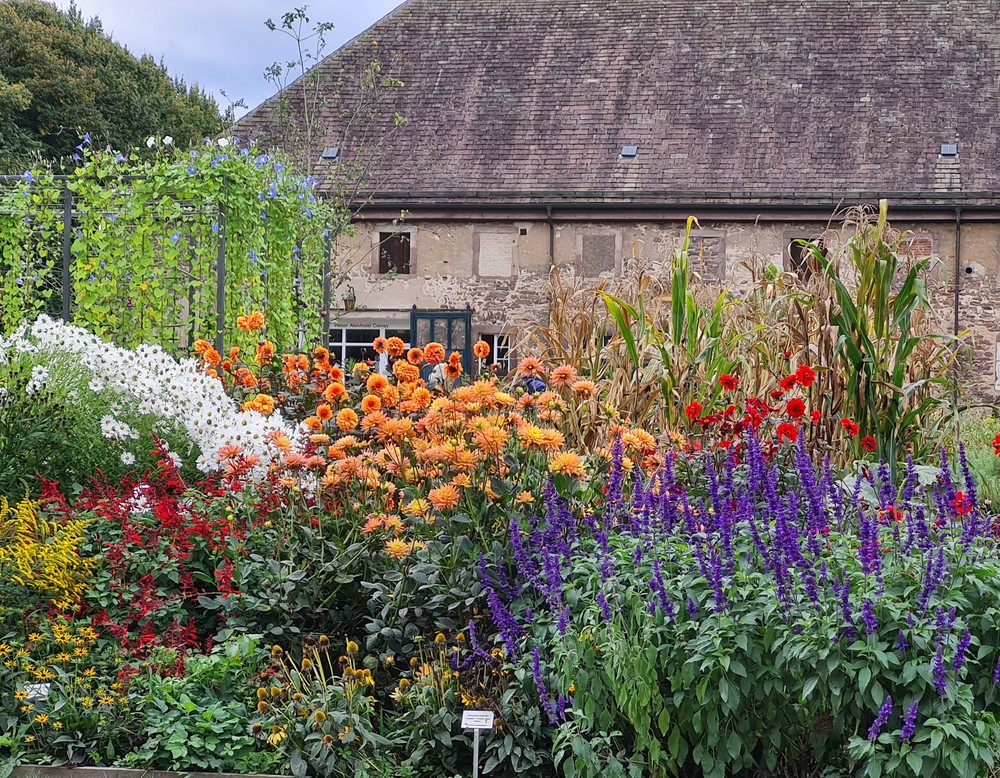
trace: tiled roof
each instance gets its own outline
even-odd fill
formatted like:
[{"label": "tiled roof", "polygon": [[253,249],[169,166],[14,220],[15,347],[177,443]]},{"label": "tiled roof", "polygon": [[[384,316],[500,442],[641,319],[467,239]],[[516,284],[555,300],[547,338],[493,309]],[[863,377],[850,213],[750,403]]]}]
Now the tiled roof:
[{"label": "tiled roof", "polygon": [[[408,122],[390,136],[391,150],[372,172],[372,187],[385,197],[437,192],[458,195],[489,191],[496,198],[528,192],[577,193],[582,197],[639,196],[678,191],[749,192],[939,191],[960,185],[963,191],[1000,190],[1000,28],[993,3],[977,0],[424,0],[409,0],[370,30],[324,60],[319,71],[329,103],[313,158],[326,146],[340,146],[343,159],[351,159],[362,121],[344,138],[344,115],[358,106],[359,67],[377,51],[385,63],[398,54],[397,72],[405,84],[384,111],[384,123],[397,110]],[[242,131],[264,136],[272,99],[245,118]],[[958,143],[960,180],[954,176],[954,160],[938,160],[941,143]],[[624,145],[639,146],[635,160],[618,158]]]}]

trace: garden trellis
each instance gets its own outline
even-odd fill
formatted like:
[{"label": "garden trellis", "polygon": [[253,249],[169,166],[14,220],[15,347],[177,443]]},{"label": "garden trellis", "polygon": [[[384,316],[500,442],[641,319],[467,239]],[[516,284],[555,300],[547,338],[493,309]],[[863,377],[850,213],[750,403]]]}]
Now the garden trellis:
[{"label": "garden trellis", "polygon": [[324,343],[328,331],[330,235],[336,228],[335,214],[316,197],[314,179],[292,176],[281,159],[249,146],[208,141],[204,147],[185,153],[166,148],[152,159],[138,160],[81,145],[79,167],[65,175],[39,170],[0,178],[0,331],[7,332],[42,313],[60,316],[122,346],[154,341],[169,349],[185,351],[199,338],[214,342],[218,349],[243,344],[249,336],[230,326],[237,316],[258,308],[267,314],[269,338],[284,349]]}]

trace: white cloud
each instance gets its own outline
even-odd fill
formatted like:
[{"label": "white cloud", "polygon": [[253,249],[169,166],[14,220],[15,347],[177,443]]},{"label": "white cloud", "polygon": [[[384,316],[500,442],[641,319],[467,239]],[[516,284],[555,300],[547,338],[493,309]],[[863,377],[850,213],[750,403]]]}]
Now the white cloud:
[{"label": "white cloud", "polygon": [[[149,54],[158,60],[162,59],[171,75],[199,85],[215,96],[224,108],[227,103],[220,92],[224,92],[233,100],[242,99],[251,109],[275,91],[263,76],[264,70],[275,61],[283,62],[294,57],[293,41],[277,32],[271,32],[264,25],[269,17],[279,23],[281,14],[293,8],[271,0],[172,0],[160,3],[125,0],[77,0],[76,5],[85,18],[99,17],[105,31],[135,54]],[[328,54],[398,6],[402,0],[369,0],[362,4],[347,0],[328,0],[311,4],[307,12],[313,21],[331,21],[337,26],[327,39]],[[69,0],[58,0],[57,4],[64,9],[69,5]]]}]

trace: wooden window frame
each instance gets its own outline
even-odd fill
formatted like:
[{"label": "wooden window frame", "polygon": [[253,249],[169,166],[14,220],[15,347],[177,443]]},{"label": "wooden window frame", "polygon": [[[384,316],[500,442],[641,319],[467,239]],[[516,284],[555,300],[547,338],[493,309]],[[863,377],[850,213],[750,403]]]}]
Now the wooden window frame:
[{"label": "wooden window frame", "polygon": [[405,238],[409,247],[409,267],[406,273],[398,272],[394,275],[401,277],[411,277],[417,275],[416,229],[410,228],[400,228],[389,225],[374,227],[372,234],[372,260],[370,266],[370,272],[374,275],[381,277],[391,276],[391,272],[381,272],[381,249],[383,242],[383,235],[388,234]]}]

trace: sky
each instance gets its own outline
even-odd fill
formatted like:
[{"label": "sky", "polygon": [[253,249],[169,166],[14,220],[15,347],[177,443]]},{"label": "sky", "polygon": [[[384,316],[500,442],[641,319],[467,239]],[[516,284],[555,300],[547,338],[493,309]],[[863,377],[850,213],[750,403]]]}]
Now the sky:
[{"label": "sky", "polygon": [[[275,61],[284,62],[295,57],[295,45],[292,39],[266,29],[265,22],[269,17],[279,24],[282,14],[305,4],[311,22],[332,22],[336,27],[327,37],[327,54],[366,29],[400,4],[402,0],[289,0],[181,0],[76,0],[76,5],[85,19],[98,16],[106,33],[137,55],[150,54],[158,61],[162,58],[171,76],[183,78],[188,84],[197,83],[216,97],[223,110],[230,104],[221,92],[226,92],[232,102],[242,99],[248,108],[235,110],[238,116],[262,102],[275,91],[262,74]],[[55,4],[64,9],[69,6],[69,0],[57,0]]]}]

